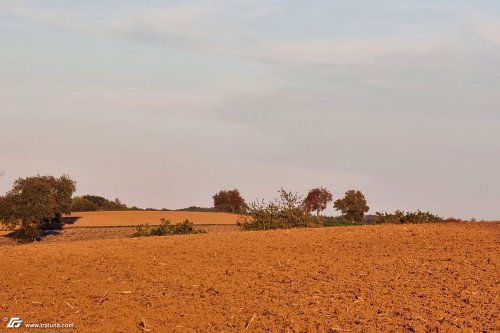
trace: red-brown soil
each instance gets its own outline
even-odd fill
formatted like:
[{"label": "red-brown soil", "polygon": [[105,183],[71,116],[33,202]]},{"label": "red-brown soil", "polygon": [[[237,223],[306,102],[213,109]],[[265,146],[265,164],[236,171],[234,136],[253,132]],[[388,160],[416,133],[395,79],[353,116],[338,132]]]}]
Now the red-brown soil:
[{"label": "red-brown soil", "polygon": [[79,227],[126,226],[133,226],[142,224],[159,225],[162,218],[169,220],[173,223],[177,223],[186,219],[195,224],[236,224],[238,216],[237,214],[206,212],[172,211],[99,211],[95,212],[73,212],[69,219],[71,223],[66,224],[64,228]]},{"label": "red-brown soil", "polygon": [[294,332],[499,332],[499,249],[500,223],[459,224],[394,225],[345,227],[257,232],[214,233],[196,235],[126,239],[108,239],[53,243],[43,242],[25,245],[0,247],[2,266],[0,273],[0,312],[6,317],[19,316],[26,322],[75,323],[76,330],[58,330],[62,332],[141,332],[145,328],[155,332]]}]

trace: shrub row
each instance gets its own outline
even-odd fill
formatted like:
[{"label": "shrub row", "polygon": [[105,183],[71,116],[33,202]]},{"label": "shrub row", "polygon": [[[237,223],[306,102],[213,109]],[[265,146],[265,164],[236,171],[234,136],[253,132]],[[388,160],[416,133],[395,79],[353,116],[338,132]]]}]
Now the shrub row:
[{"label": "shrub row", "polygon": [[384,213],[378,212],[372,217],[371,222],[375,224],[391,223],[395,224],[414,223],[414,224],[421,223],[429,223],[442,222],[444,219],[427,211],[426,212],[418,210],[415,212],[406,212],[397,210],[393,213],[389,213],[385,212]]},{"label": "shrub row", "polygon": [[92,195],[85,195],[80,197],[73,197],[71,204],[71,211],[77,212],[94,211],[110,211],[125,210],[129,209],[126,204],[122,203],[118,198],[112,201],[100,196]]},{"label": "shrub row", "polygon": [[170,220],[161,219],[161,224],[158,226],[151,226],[146,224],[137,226],[136,230],[130,237],[156,236],[176,235],[191,234],[195,234],[206,233],[206,230],[196,229],[194,228],[194,224],[187,219],[182,222],[175,224],[171,224]]}]

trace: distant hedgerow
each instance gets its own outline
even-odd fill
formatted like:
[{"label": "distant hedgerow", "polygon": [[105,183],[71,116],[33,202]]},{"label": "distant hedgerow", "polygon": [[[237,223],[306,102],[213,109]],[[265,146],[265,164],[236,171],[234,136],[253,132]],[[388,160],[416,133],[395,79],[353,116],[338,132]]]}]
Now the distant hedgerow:
[{"label": "distant hedgerow", "polygon": [[100,196],[94,195],[85,195],[80,197],[74,197],[72,200],[71,211],[75,212],[98,211],[116,211],[127,210],[129,209],[126,204],[122,203],[118,198],[112,201]]},{"label": "distant hedgerow", "polygon": [[182,222],[175,224],[171,224],[171,222],[162,218],[160,226],[151,226],[146,224],[137,226],[135,231],[130,237],[156,236],[176,235],[191,234],[195,234],[206,233],[206,231],[201,229],[195,229],[193,223],[186,219]]},{"label": "distant hedgerow", "polygon": [[406,212],[397,210],[393,213],[389,213],[385,212],[383,213],[377,212],[372,219],[372,223],[376,224],[391,223],[397,224],[412,223],[416,224],[421,223],[428,223],[443,222],[443,218],[440,217],[431,213],[418,210],[415,212]]}]

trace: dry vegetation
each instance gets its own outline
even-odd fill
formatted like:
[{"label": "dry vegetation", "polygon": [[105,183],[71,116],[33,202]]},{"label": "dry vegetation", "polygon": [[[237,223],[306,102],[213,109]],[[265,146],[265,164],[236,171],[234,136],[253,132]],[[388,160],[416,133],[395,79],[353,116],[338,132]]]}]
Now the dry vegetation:
[{"label": "dry vegetation", "polygon": [[18,315],[28,322],[74,322],[78,332],[235,332],[448,332],[498,332],[499,287],[498,283],[500,223],[446,224],[357,226],[350,227],[284,230],[126,239],[82,241],[56,244],[36,243],[20,246],[0,246],[0,253],[5,269],[0,270],[0,309],[4,315]]}]

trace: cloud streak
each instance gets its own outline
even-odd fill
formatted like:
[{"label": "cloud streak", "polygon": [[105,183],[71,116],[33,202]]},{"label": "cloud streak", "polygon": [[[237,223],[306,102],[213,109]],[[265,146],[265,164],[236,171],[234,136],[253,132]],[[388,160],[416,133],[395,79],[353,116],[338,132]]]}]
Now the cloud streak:
[{"label": "cloud streak", "polygon": [[493,44],[500,45],[500,21],[484,20],[480,20],[473,25],[473,29],[477,34],[479,36],[483,39]]},{"label": "cloud streak", "polygon": [[[400,38],[391,37],[340,39],[339,38],[307,40],[290,37],[274,40],[261,35],[247,34],[235,27],[229,25],[220,17],[221,3],[216,7],[207,2],[197,2],[151,9],[122,10],[112,14],[106,22],[88,22],[83,18],[63,10],[41,9],[26,5],[24,1],[10,1],[0,6],[0,8],[12,15],[54,28],[64,29],[72,31],[141,43],[163,46],[191,52],[203,53],[264,62],[302,65],[306,64],[319,65],[354,65],[373,64],[379,61],[396,57],[415,57],[426,56],[434,49],[438,48],[448,36],[430,39],[410,37]],[[493,25],[484,24],[476,26],[476,31],[485,38],[496,43],[500,40],[499,34]],[[242,36],[245,41],[240,42]]]},{"label": "cloud streak", "polygon": [[81,21],[78,17],[67,11],[62,10],[37,8],[27,5],[25,1],[19,0],[9,0],[0,3],[0,12],[3,11],[15,17],[24,19],[53,28],[73,31],[82,33],[93,34],[97,34],[99,31],[98,27],[92,25]]},{"label": "cloud streak", "polygon": [[70,94],[65,99],[66,105],[72,109],[100,110],[138,110],[142,112],[151,111],[163,111],[172,113],[181,112],[198,112],[217,104],[217,97],[207,94],[203,95],[199,94],[175,94],[155,92],[144,92],[104,91],[100,90],[98,91],[82,91]]}]

